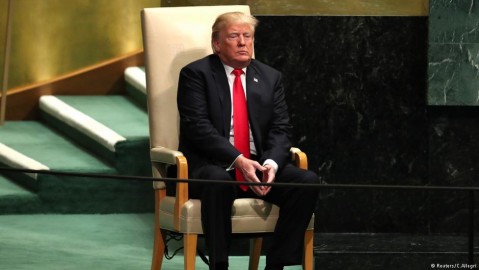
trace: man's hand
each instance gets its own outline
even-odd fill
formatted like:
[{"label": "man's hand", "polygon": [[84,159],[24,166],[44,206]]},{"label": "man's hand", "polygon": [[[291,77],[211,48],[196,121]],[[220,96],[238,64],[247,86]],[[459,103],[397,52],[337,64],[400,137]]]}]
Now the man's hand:
[{"label": "man's hand", "polygon": [[[263,175],[262,182],[267,183],[273,183],[275,179],[275,171],[272,165],[267,164],[262,168],[265,168],[265,170],[263,170]],[[262,186],[263,196],[267,195],[271,189],[271,186]]]},{"label": "man's hand", "polygon": [[[256,171],[264,172],[268,169],[262,166],[256,161],[247,158],[243,156],[239,156],[234,163],[235,169],[240,171],[243,175],[246,181],[256,183],[262,183],[257,176]],[[254,185],[249,187],[255,194],[259,196],[263,196],[265,186]]]}]

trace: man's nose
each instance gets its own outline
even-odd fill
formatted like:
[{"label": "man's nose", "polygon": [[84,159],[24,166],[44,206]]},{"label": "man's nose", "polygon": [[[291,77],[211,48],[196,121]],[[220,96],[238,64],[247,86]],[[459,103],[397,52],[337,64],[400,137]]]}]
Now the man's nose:
[{"label": "man's nose", "polygon": [[238,38],[238,44],[240,45],[244,45],[245,43],[245,39],[243,35],[239,35]]}]

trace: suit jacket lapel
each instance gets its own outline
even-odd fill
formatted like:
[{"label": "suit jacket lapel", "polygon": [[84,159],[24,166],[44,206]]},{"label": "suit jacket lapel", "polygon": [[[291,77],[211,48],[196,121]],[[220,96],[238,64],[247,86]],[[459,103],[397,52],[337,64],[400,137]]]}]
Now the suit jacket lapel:
[{"label": "suit jacket lapel", "polygon": [[212,74],[214,82],[215,82],[216,90],[218,94],[220,110],[223,114],[221,115],[224,129],[223,132],[223,136],[229,137],[229,133],[231,128],[231,107],[232,109],[231,100],[231,96],[229,86],[226,75],[224,67],[218,57],[215,57],[212,63]]},{"label": "suit jacket lapel", "polygon": [[261,112],[257,110],[260,103],[261,105],[260,99],[262,91],[261,90],[261,78],[255,66],[253,61],[247,68],[246,77],[247,107],[248,105],[249,118],[249,122],[252,132],[258,154],[260,154],[261,150],[260,146],[262,145],[261,138],[260,134],[257,133],[260,132],[258,117],[261,117]]}]

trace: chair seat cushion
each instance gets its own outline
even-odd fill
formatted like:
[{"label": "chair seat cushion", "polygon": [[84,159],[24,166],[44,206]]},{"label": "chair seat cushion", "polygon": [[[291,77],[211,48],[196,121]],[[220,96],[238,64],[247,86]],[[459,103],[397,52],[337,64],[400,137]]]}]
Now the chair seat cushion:
[{"label": "chair seat cushion", "polygon": [[[233,233],[264,233],[273,231],[279,216],[279,207],[273,204],[264,201],[260,199],[248,198],[236,199],[233,205],[232,214],[232,229]],[[189,233],[202,234],[201,215],[201,201],[196,199],[189,199],[183,206],[181,210],[179,233]],[[174,230],[174,223],[173,218],[175,197],[166,196],[161,202],[160,207],[160,227],[164,229]],[[308,227],[309,230],[314,229],[314,223],[312,219]]]}]

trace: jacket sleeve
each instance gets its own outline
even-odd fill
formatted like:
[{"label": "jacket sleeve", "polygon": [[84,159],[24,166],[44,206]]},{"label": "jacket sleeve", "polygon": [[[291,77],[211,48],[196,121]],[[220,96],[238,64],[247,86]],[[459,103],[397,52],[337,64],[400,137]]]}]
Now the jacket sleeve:
[{"label": "jacket sleeve", "polygon": [[262,155],[262,159],[272,159],[278,164],[279,170],[289,161],[289,151],[291,147],[290,135],[291,129],[287,105],[285,99],[284,88],[282,83],[281,74],[278,72],[273,85],[273,109],[271,117],[269,120],[269,124],[267,128],[264,149],[264,154]]}]

